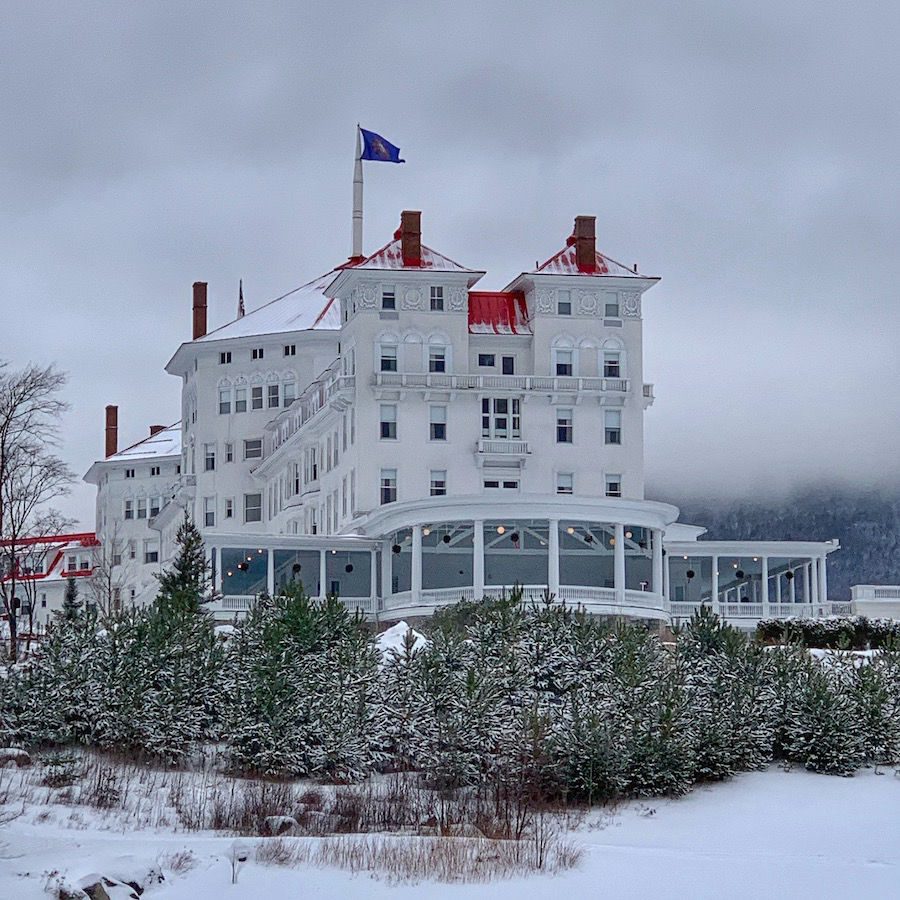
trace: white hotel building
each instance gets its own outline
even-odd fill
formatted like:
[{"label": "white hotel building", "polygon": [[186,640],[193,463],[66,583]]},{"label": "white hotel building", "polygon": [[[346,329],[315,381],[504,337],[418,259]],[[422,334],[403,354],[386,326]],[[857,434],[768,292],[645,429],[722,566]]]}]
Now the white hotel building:
[{"label": "white hotel building", "polygon": [[383,621],[429,614],[438,606],[508,591],[518,582],[532,597],[547,591],[590,612],[666,622],[685,617],[703,601],[735,623],[750,625],[765,615],[828,614],[826,560],[837,542],[715,542],[698,540],[704,529],[677,523],[677,508],[644,498],[643,420],[655,396],[643,379],[642,322],[644,294],[659,280],[619,264],[596,250],[593,217],[579,217],[564,248],[533,270],[521,273],[501,293],[476,290],[484,271],[465,267],[422,244],[419,212],[404,212],[393,240],[369,257],[359,257],[214,331],[206,331],[206,283],[193,285],[193,339],[180,346],[165,369],[182,380],[181,421],[119,452],[114,407],[107,407],[107,454],[85,477],[98,486],[96,534],[104,542],[118,535],[135,564],[128,589],[139,603],[150,599],[185,508],[201,527],[215,573],[217,616],[227,618],[248,609],[257,594],[298,580],[313,597],[331,593]]}]

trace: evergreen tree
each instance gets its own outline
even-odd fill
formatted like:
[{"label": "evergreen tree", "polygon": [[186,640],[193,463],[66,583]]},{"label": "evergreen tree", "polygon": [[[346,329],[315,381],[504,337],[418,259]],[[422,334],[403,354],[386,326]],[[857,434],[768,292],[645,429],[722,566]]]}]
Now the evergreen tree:
[{"label": "evergreen tree", "polygon": [[170,568],[158,575],[159,587],[157,602],[170,606],[184,605],[191,611],[197,611],[201,605],[211,600],[211,577],[201,534],[186,511],[176,536],[177,552]]},{"label": "evergreen tree", "polygon": [[78,618],[82,610],[82,604],[78,597],[78,587],[75,577],[69,576],[66,580],[62,609],[56,615],[60,617],[65,621],[70,622]]}]

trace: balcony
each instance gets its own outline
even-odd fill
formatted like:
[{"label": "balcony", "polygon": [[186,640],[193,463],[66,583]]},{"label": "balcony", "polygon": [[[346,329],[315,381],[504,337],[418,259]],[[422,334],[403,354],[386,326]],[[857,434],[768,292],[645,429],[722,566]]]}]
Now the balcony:
[{"label": "balcony", "polygon": [[626,394],[630,388],[629,380],[621,378],[529,375],[518,375],[378,372],[373,375],[372,385],[376,388],[395,390],[502,392],[506,391],[515,393],[532,392],[575,395],[587,393],[598,394]]},{"label": "balcony", "polygon": [[481,465],[486,458],[493,457],[505,461],[521,461],[532,452],[529,442],[518,439],[511,440],[501,439],[483,439],[478,440],[476,446],[476,453]]},{"label": "balcony", "polygon": [[654,385],[645,383],[642,386],[643,407],[646,409],[653,404],[655,398],[654,391]]}]

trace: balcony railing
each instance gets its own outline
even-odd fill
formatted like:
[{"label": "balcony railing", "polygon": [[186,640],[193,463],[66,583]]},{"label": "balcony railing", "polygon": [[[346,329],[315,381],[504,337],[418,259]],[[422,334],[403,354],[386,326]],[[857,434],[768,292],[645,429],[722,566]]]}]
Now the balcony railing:
[{"label": "balcony railing", "polygon": [[529,442],[521,440],[489,439],[480,439],[477,443],[477,452],[480,454],[492,454],[508,456],[522,456],[530,454],[531,450]]},{"label": "balcony railing", "polygon": [[574,393],[597,392],[626,393],[629,389],[629,380],[621,378],[527,375],[491,375],[435,373],[402,373],[380,372],[373,375],[373,385],[377,387],[403,389],[484,390],[525,392],[529,391]]}]

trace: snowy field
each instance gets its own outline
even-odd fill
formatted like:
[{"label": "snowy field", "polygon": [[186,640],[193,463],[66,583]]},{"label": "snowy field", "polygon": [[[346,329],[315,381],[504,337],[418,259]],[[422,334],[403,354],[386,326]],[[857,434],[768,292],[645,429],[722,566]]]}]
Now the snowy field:
[{"label": "snowy field", "polygon": [[[384,878],[332,869],[294,868],[248,861],[232,885],[229,855],[235,839],[210,833],[173,834],[158,830],[124,833],[82,808],[35,806],[0,829],[0,899],[45,900],[59,875],[69,884],[95,872],[121,877],[162,865],[166,882],[148,887],[145,896],[162,900],[222,900],[226,898],[421,898],[544,898],[548,897],[683,898],[897,898],[900,894],[900,779],[891,769],[881,776],[868,769],[849,779],[772,768],[766,772],[741,775],[732,781],[696,789],[685,798],[628,803],[614,811],[595,811],[571,837],[585,849],[579,868],[556,876],[541,875],[483,884],[395,884]],[[180,873],[171,871],[172,862],[184,850],[190,851],[192,867]],[[129,895],[112,890],[111,900]],[[316,841],[312,838],[293,838],[289,841]],[[252,848],[262,839],[246,840]]]}]

